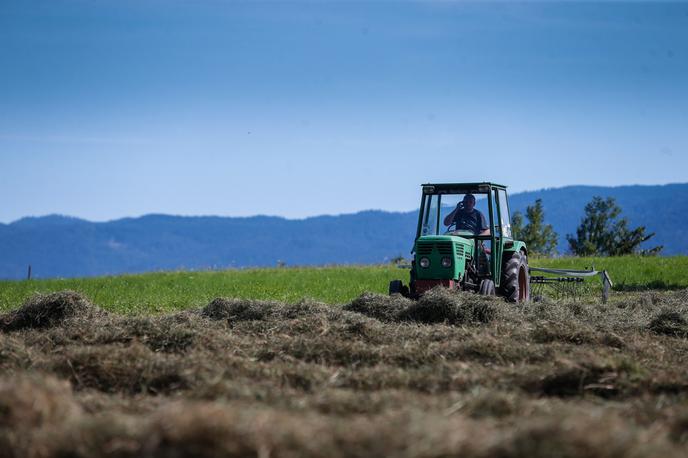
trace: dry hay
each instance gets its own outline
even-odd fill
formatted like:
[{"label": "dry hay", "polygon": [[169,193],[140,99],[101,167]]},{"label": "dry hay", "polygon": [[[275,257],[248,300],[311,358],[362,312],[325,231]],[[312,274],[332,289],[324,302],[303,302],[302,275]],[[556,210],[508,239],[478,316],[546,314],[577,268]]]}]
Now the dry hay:
[{"label": "dry hay", "polygon": [[69,384],[50,376],[46,377],[35,374],[25,373],[16,375],[11,378],[0,379],[0,450],[3,456],[26,456],[24,451],[31,446],[34,441],[42,442],[40,435],[45,429],[49,429],[65,423],[80,413],[80,407],[73,401]]},{"label": "dry hay", "polygon": [[688,408],[684,408],[676,417],[672,423],[671,428],[670,436],[672,440],[678,443],[683,444],[688,444]]},{"label": "dry hay", "polygon": [[0,428],[16,427],[21,428],[37,428],[49,423],[59,423],[64,421],[79,410],[78,406],[73,402],[69,383],[57,379],[51,376],[46,377],[28,373],[18,375],[8,378],[0,379]]},{"label": "dry hay", "polygon": [[539,343],[549,343],[560,342],[581,345],[589,344],[622,348],[626,345],[622,337],[611,331],[599,331],[591,324],[573,320],[566,321],[536,320],[534,322],[535,328],[531,331],[530,336],[533,341]]},{"label": "dry hay", "polygon": [[32,359],[31,353],[22,340],[14,336],[2,334],[0,332],[0,373],[4,373],[9,372],[15,369],[23,369],[28,368]]},{"label": "dry hay", "polygon": [[214,320],[226,320],[231,323],[246,321],[257,321],[275,319],[291,319],[318,314],[327,313],[332,310],[324,304],[307,300],[303,300],[294,304],[287,304],[274,301],[263,301],[244,299],[220,298],[216,298],[200,310],[201,316]]},{"label": "dry hay", "polygon": [[137,342],[126,346],[114,345],[103,345],[84,347],[69,346],[52,356],[49,362],[37,365],[37,367],[71,381],[77,389],[92,388],[108,393],[120,392],[133,394],[142,392],[152,394],[167,393],[190,387],[190,383],[187,378],[183,359],[177,356],[153,352],[145,346]]},{"label": "dry hay", "polygon": [[[386,456],[424,457],[445,456],[488,457],[685,456],[688,447],[685,366],[688,341],[673,330],[685,310],[678,294],[623,296],[607,305],[561,301],[519,305],[508,304],[499,299],[437,289],[426,293],[417,303],[398,296],[365,294],[341,308],[307,300],[295,304],[217,298],[201,309],[163,316],[120,316],[104,313],[82,296],[75,302],[88,307],[67,307],[54,319],[39,318],[40,326],[3,327],[0,339],[0,450],[10,450],[14,457],[85,457],[99,455],[118,457],[234,456],[317,457]],[[52,312],[55,301],[40,295],[2,319],[6,323],[19,323],[7,318],[32,309],[31,317],[51,314],[25,305],[40,303]]]},{"label": "dry hay", "polygon": [[533,458],[556,456],[575,457],[598,456],[602,457],[651,456],[680,457],[681,450],[665,436],[638,428],[619,415],[592,407],[588,413],[565,407],[547,416],[539,414],[510,426],[486,420],[481,417],[467,417],[455,411],[428,413],[408,409],[371,416],[358,415],[348,418],[310,413],[297,413],[274,409],[234,406],[221,402],[196,402],[174,401],[139,417],[120,414],[92,417],[75,412],[66,422],[49,425],[46,432],[35,431],[27,437],[33,440],[16,443],[13,449],[17,456],[70,457],[106,456],[171,458],[229,456],[322,457],[383,456],[426,457],[459,456],[470,458],[504,457]]},{"label": "dry hay", "polygon": [[72,317],[90,317],[104,313],[80,293],[72,291],[65,291],[43,295],[39,293],[28,300],[18,309],[4,315],[0,316],[0,331],[13,331],[25,329],[36,329],[53,327]]},{"label": "dry hay", "polygon": [[639,429],[619,416],[593,410],[593,414],[568,416],[557,413],[546,418],[540,418],[533,421],[517,424],[507,439],[492,447],[488,456],[500,457],[547,458],[556,456],[568,458],[583,457],[617,458],[651,456],[680,456],[681,452],[677,450],[667,441],[652,437],[652,432]]},{"label": "dry hay", "polygon": [[216,298],[202,309],[201,315],[214,320],[228,320],[232,321],[255,320],[261,320],[267,317],[278,304],[275,302],[237,299]]},{"label": "dry hay", "polygon": [[688,337],[688,320],[685,311],[674,309],[664,309],[657,314],[649,323],[648,328],[654,333],[677,337]]},{"label": "dry hay", "polygon": [[455,324],[488,323],[497,315],[499,306],[504,302],[500,298],[481,296],[470,293],[449,290],[441,287],[436,287],[422,295],[417,302],[398,295],[386,296],[377,294],[365,293],[343,308],[355,312],[387,322],[393,322],[412,321],[429,324],[442,323]]},{"label": "dry hay", "polygon": [[407,308],[413,304],[411,300],[399,295],[388,296],[379,294],[368,293],[364,293],[349,304],[345,305],[344,309],[383,321],[388,322],[399,321],[402,315]]},{"label": "dry hay", "polygon": [[499,306],[504,303],[501,298],[484,296],[460,291],[455,291],[440,287],[436,287],[423,294],[419,300],[408,307],[401,315],[407,319],[424,323],[441,323],[445,322],[453,324],[488,323],[497,315]]},{"label": "dry hay", "polygon": [[556,362],[554,368],[547,372],[536,375],[535,379],[525,383],[525,388],[533,390],[547,396],[569,397],[590,394],[605,397],[613,397],[619,395],[626,386],[627,368],[617,364],[592,359],[581,363],[565,360]]}]

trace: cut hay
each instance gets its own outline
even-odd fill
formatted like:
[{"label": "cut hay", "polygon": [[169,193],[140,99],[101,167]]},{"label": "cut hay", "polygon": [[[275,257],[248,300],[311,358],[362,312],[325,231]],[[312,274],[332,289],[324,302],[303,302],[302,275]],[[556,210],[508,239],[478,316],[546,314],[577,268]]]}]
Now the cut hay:
[{"label": "cut hay", "polygon": [[405,319],[429,324],[434,323],[462,324],[479,323],[487,323],[494,319],[498,311],[498,304],[504,303],[501,299],[494,297],[481,296],[476,294],[451,290],[437,286],[427,292],[416,302],[411,304],[401,315]]},{"label": "cut hay", "polygon": [[647,433],[630,422],[626,421],[618,415],[596,413],[592,414],[563,415],[559,413],[552,414],[547,420],[541,419],[526,423],[518,422],[513,429],[513,433],[499,441],[485,456],[517,458],[546,458],[555,457],[572,458],[595,457],[605,458],[648,457],[677,457],[682,455],[663,437],[659,438]]},{"label": "cut hay", "polygon": [[180,353],[187,351],[192,346],[199,334],[204,332],[191,318],[185,320],[174,316],[152,317],[133,317],[113,322],[109,331],[115,334],[112,339],[113,342],[119,340],[123,341],[137,339],[155,352]]},{"label": "cut hay", "polygon": [[524,377],[524,388],[548,396],[554,396],[563,398],[577,396],[592,395],[604,398],[612,398],[624,395],[633,389],[637,389],[645,384],[645,379],[636,365],[623,361],[609,361],[597,360],[593,357],[581,362],[574,362],[567,360],[557,361],[554,367],[543,373],[534,373],[529,376]]},{"label": "cut hay", "polygon": [[408,458],[459,456],[470,458],[563,456],[573,458],[592,456],[681,457],[688,455],[688,384],[684,375],[688,339],[674,338],[687,309],[672,294],[651,297],[643,293],[619,295],[605,305],[565,301],[507,304],[502,299],[446,290],[432,290],[415,302],[398,296],[364,294],[345,306],[331,306],[308,300],[295,303],[216,298],[205,307],[169,315],[120,315],[100,313],[96,307],[65,314],[51,326],[18,328],[20,332],[0,333],[0,456],[11,458],[47,458],[105,456],[121,458],[195,456],[349,457],[400,456]]},{"label": "cut hay", "polygon": [[278,305],[275,302],[237,299],[215,298],[201,310],[201,315],[210,319],[215,320],[243,321],[250,320],[262,320],[269,316],[273,310]]},{"label": "cut hay", "polygon": [[344,310],[355,312],[381,321],[388,322],[399,321],[401,316],[409,306],[413,305],[413,301],[400,295],[394,295],[390,296],[378,294],[364,293],[349,304],[344,306]]},{"label": "cut hay", "polygon": [[673,310],[665,309],[656,315],[650,322],[648,327],[653,333],[677,337],[688,337],[688,318],[687,320],[685,314],[678,310]]},{"label": "cut hay", "polygon": [[201,457],[224,456],[231,457],[260,456],[269,452],[272,445],[259,439],[269,431],[261,431],[261,425],[253,425],[229,408],[206,403],[183,404],[175,403],[164,408],[154,416],[142,447],[143,455],[151,457]]},{"label": "cut hay", "polygon": [[25,329],[36,329],[47,328],[60,325],[67,319],[76,317],[85,318],[103,314],[104,312],[99,309],[80,293],[72,291],[65,291],[45,295],[39,294],[34,296],[25,302],[19,309],[0,316],[0,331],[13,331]]},{"label": "cut hay", "polygon": [[397,294],[389,296],[365,293],[350,303],[344,306],[345,310],[356,312],[386,322],[394,322],[413,321],[430,324],[437,323],[457,324],[480,323],[488,323],[496,316],[498,304],[502,303],[501,298],[481,296],[476,294],[450,290],[442,287],[436,287],[422,295],[418,301],[414,301]]},{"label": "cut hay", "polygon": [[43,376],[36,374],[23,374],[0,379],[0,428],[38,428],[48,423],[58,423],[64,421],[80,411],[73,399],[70,384],[51,376]]},{"label": "cut hay", "polygon": [[15,369],[25,369],[29,367],[32,360],[32,356],[30,351],[24,343],[19,339],[11,335],[0,334],[0,373],[6,374],[11,372]]},{"label": "cut hay", "polygon": [[0,456],[14,458],[40,456],[36,450],[49,448],[44,437],[81,414],[81,409],[73,398],[69,383],[52,377],[33,373],[26,373],[0,379]]},{"label": "cut hay", "polygon": [[199,311],[202,316],[216,321],[225,320],[230,322],[255,321],[262,321],[274,319],[291,320],[332,312],[332,308],[324,304],[308,300],[303,300],[293,304],[288,304],[275,301],[263,301],[239,299],[216,298]]},{"label": "cut hay", "polygon": [[41,369],[47,370],[71,381],[76,389],[92,388],[107,393],[122,393],[129,394],[144,393],[153,394],[168,393],[190,387],[188,370],[184,360],[178,356],[153,352],[145,346],[135,341],[126,347],[115,345],[102,345],[91,347],[67,347],[51,358],[50,362],[39,365]]}]

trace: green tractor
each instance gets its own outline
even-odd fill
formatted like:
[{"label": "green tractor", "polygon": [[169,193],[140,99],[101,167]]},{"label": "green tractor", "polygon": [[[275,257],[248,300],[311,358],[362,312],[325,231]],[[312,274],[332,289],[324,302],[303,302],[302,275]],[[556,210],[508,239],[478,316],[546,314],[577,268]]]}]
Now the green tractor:
[{"label": "green tractor", "polygon": [[512,302],[524,302],[530,300],[530,284],[526,245],[523,241],[515,240],[512,235],[506,186],[485,182],[477,183],[422,184],[422,197],[414,246],[409,286],[398,280],[391,281],[389,288],[389,294],[398,293],[408,297],[416,298],[426,291],[439,285],[452,289],[472,291],[485,295],[499,295]]}]

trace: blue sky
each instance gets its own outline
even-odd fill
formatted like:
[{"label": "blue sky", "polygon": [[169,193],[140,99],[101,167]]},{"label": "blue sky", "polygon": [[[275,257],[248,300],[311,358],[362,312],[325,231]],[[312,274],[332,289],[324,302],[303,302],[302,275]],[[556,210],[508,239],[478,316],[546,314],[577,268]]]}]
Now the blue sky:
[{"label": "blue sky", "polygon": [[512,192],[573,184],[617,185],[688,182],[688,3],[458,2],[361,2],[90,1],[38,2],[1,0],[0,13],[0,222],[8,223],[24,216],[61,213],[98,221],[150,213],[241,216],[267,214],[294,217],[351,212],[365,209],[410,210],[418,204],[420,182],[493,180],[509,185]]}]

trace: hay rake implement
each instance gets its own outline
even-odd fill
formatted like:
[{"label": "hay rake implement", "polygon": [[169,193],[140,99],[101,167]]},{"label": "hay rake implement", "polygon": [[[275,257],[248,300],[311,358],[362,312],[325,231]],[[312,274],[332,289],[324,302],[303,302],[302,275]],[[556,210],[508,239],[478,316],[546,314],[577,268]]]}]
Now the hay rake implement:
[{"label": "hay rake implement", "polygon": [[[585,279],[592,277],[599,277],[602,285],[602,299],[603,303],[607,302],[613,284],[607,270],[599,271],[595,270],[594,267],[588,270],[572,270],[529,267],[530,276],[531,294],[533,298],[540,298],[544,297],[546,293],[550,296],[556,299],[562,299],[566,298],[575,300],[579,299],[585,290]],[[533,275],[533,273],[548,274],[546,275]]]}]

